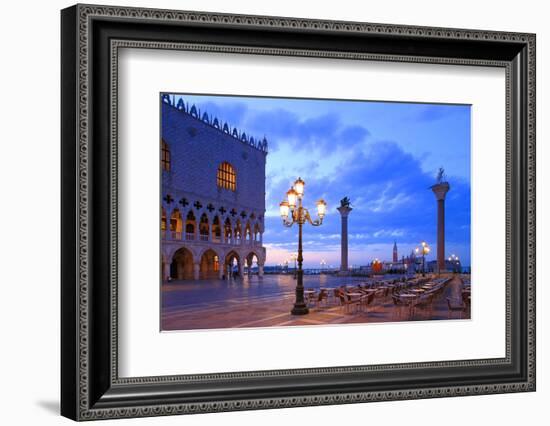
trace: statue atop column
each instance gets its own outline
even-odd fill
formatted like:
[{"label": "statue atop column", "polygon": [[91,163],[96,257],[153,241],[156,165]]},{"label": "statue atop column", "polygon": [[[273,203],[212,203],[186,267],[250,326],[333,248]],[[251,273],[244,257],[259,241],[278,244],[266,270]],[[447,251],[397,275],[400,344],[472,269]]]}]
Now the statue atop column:
[{"label": "statue atop column", "polygon": [[351,208],[351,202],[349,198],[350,197],[344,197],[344,198],[340,200],[340,205],[341,209],[343,207]]},{"label": "statue atop column", "polygon": [[349,275],[348,262],[348,214],[352,211],[351,202],[349,197],[344,197],[340,202],[340,207],[336,208],[340,212],[341,218],[341,264],[340,268],[339,275]]},{"label": "statue atop column", "polygon": [[436,184],[439,184],[446,183],[446,179],[444,171],[444,168],[440,167],[437,174],[436,179]]}]

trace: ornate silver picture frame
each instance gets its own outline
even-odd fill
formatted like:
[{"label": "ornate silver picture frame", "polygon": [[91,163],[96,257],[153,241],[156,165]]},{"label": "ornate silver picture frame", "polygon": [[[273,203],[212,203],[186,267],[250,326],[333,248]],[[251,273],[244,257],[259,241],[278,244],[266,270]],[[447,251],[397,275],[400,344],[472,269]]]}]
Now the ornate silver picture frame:
[{"label": "ornate silver picture frame", "polygon": [[[242,410],[531,391],[535,390],[535,34],[517,33],[254,16],[87,5],[77,5],[61,11],[62,89],[61,153],[62,175],[61,386],[61,414],[75,420],[86,420]],[[506,129],[506,174],[502,178],[506,186],[506,246],[506,326],[505,357],[499,358],[365,365],[328,365],[322,368],[289,369],[141,377],[119,376],[118,263],[119,258],[117,213],[119,200],[117,127],[119,83],[118,67],[119,49],[126,47],[138,49],[180,50],[265,55],[272,57],[292,56],[316,58],[494,67],[505,69]]]}]

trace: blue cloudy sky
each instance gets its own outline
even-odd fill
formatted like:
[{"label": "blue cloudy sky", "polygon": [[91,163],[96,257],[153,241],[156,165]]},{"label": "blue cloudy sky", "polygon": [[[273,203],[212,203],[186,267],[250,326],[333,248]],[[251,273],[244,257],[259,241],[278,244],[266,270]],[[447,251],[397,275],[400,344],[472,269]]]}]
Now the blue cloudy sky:
[{"label": "blue cloudy sky", "polygon": [[336,208],[343,197],[350,197],[353,209],[349,219],[349,262],[353,265],[366,265],[374,259],[390,260],[394,241],[398,244],[399,256],[408,254],[422,241],[426,241],[433,249],[428,258],[433,260],[436,246],[436,201],[429,187],[433,184],[439,167],[443,167],[451,187],[446,203],[446,255],[457,254],[465,266],[470,264],[470,105],[454,105],[246,97],[184,95],[183,100],[257,138],[265,135],[269,144],[266,169],[266,210],[264,241],[268,253],[267,264],[274,265],[286,261],[297,249],[297,229],[282,227],[278,205],[298,175],[306,182],[305,205],[314,209],[316,199],[323,198],[328,202],[328,213],[321,227],[306,226],[304,230],[304,267],[318,267],[322,259],[336,267],[340,264],[340,218]]}]

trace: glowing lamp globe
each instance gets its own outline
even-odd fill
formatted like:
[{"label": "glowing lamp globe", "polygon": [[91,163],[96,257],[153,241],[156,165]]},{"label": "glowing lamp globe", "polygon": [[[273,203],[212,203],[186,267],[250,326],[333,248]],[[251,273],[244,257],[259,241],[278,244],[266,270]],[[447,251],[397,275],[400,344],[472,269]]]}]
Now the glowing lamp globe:
[{"label": "glowing lamp globe", "polygon": [[296,191],[292,188],[287,192],[288,206],[289,204],[290,209],[294,209],[296,206],[297,197],[298,195]]},{"label": "glowing lamp globe", "polygon": [[280,213],[282,218],[285,219],[288,217],[289,212],[290,208],[289,207],[289,203],[286,201],[284,201],[280,203]]},{"label": "glowing lamp globe", "polygon": [[323,199],[319,199],[316,204],[317,208],[317,211],[320,218],[323,218],[326,213],[327,204]]},{"label": "glowing lamp globe", "polygon": [[295,182],[294,185],[294,189],[298,197],[302,197],[304,193],[305,182],[299,177]]}]

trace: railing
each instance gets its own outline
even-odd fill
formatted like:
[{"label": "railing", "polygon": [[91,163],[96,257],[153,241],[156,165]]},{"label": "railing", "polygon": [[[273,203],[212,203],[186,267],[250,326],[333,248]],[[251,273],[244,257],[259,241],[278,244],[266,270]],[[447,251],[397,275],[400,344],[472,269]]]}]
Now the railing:
[{"label": "railing", "polygon": [[203,242],[210,242],[218,244],[224,244],[236,246],[242,245],[247,246],[260,247],[263,243],[259,240],[247,240],[234,237],[226,237],[225,241],[222,240],[222,238],[203,234],[198,234],[198,239],[195,233],[184,233],[180,231],[173,231],[161,230],[161,238],[164,239],[176,240],[180,240],[184,239],[188,241],[193,241],[197,240]]}]

